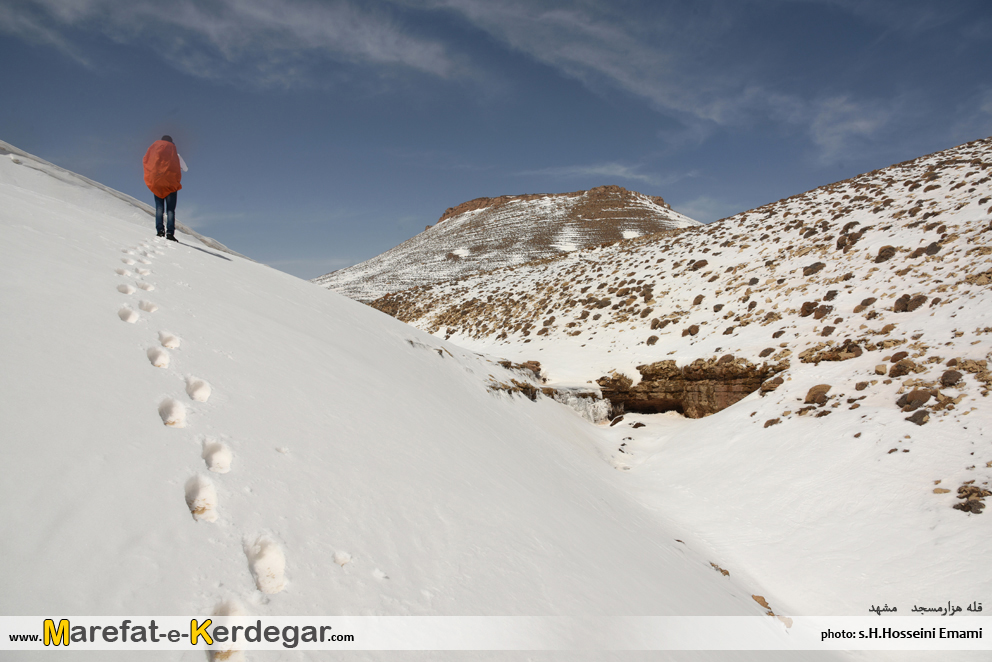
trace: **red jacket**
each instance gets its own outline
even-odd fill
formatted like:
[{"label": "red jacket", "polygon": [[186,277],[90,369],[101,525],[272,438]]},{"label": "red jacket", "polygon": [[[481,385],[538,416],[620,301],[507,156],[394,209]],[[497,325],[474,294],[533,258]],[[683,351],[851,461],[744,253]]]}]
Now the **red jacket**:
[{"label": "red jacket", "polygon": [[168,141],[158,140],[149,147],[143,159],[144,173],[144,181],[156,197],[163,198],[181,189],[181,170],[179,157],[175,145]]}]

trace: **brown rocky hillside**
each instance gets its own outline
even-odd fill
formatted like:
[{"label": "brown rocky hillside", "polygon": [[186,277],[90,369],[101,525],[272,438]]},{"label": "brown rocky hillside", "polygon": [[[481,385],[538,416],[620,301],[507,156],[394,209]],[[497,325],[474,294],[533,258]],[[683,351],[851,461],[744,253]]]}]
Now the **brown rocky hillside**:
[{"label": "brown rocky hillside", "polygon": [[561,256],[578,249],[672,229],[699,226],[698,222],[673,211],[662,198],[648,196],[616,186],[602,186],[585,191],[557,194],[535,194],[475,199],[446,210],[437,223],[404,243],[370,260],[317,278],[315,283],[367,303],[385,294],[536,260]]},{"label": "brown rocky hillside", "polygon": [[[710,224],[578,251],[560,257],[380,297],[372,305],[409,323],[473,349],[516,361],[539,360],[550,380],[575,383],[597,382],[605,396],[630,411],[679,411],[694,417],[714,413],[779,378],[788,382],[801,364],[807,377],[828,370],[824,382],[844,385],[834,390],[859,399],[867,387],[893,401],[915,388],[929,388],[932,415],[947,413],[946,401],[961,394],[940,391],[941,374],[957,365],[974,375],[983,396],[992,377],[987,370],[992,314],[992,139],[984,139],[816,189]],[[794,415],[808,404],[783,409],[781,417]]]}]

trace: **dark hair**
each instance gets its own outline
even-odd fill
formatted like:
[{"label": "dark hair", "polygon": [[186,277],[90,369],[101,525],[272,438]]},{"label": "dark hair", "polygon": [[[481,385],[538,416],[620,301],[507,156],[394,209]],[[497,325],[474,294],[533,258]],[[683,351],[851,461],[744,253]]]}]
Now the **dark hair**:
[{"label": "dark hair", "polygon": [[161,139],[161,140],[170,142],[171,144],[173,141],[173,140],[171,136],[167,135],[163,135]]}]

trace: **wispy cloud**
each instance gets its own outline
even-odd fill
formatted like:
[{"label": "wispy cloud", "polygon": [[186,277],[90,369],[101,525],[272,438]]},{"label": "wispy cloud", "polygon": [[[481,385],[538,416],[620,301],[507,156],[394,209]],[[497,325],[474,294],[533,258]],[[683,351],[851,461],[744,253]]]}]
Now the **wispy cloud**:
[{"label": "wispy cloud", "polygon": [[[656,110],[676,120],[679,126],[660,129],[658,136],[676,146],[700,143],[718,129],[762,122],[778,122],[804,130],[813,144],[821,150],[820,159],[831,160],[855,138],[868,139],[885,127],[894,111],[849,95],[819,99],[780,89],[761,79],[761,72],[752,69],[746,58],[731,62],[714,55],[721,36],[737,28],[747,6],[712,2],[698,2],[691,12],[657,4],[650,13],[618,11],[615,3],[598,0],[584,0],[564,7],[548,0],[424,0],[417,5],[447,9],[508,46],[609,97],[617,90],[647,100]],[[797,2],[828,4],[854,15],[880,21],[900,8],[892,1],[870,11],[854,0],[791,0]],[[905,29],[923,30],[933,9],[915,2],[897,23]]]},{"label": "wispy cloud", "polygon": [[696,85],[685,84],[685,55],[680,47],[687,39],[679,36],[677,27],[661,21],[652,24],[652,35],[648,39],[614,7],[590,0],[566,7],[540,0],[508,0],[501,2],[486,0],[433,0],[423,4],[453,11],[508,46],[593,88],[618,87],[634,95],[645,98],[658,107],[716,121],[723,119],[725,102],[708,99],[705,88],[710,86],[706,81],[697,81]]},{"label": "wispy cloud", "polygon": [[35,14],[15,5],[0,4],[0,32],[19,37],[27,41],[53,47],[80,64],[88,68],[92,67],[91,63],[56,30],[46,25],[43,20]]},{"label": "wispy cloud", "polygon": [[619,179],[640,182],[654,186],[664,186],[695,175],[694,171],[676,174],[664,174],[644,171],[640,166],[631,166],[616,162],[606,162],[597,164],[553,167],[524,171],[515,174],[522,176],[531,176],[548,177],[558,179],[570,179],[594,177]]},{"label": "wispy cloud", "polygon": [[810,105],[814,112],[810,130],[813,141],[821,148],[820,159],[825,162],[831,162],[852,151],[857,151],[857,143],[867,140],[888,123],[893,112],[891,107],[887,108],[876,105],[855,102],[845,97],[835,97]]},{"label": "wispy cloud", "polygon": [[[204,79],[247,81],[255,85],[278,87],[325,86],[344,80],[367,81],[376,77],[358,74],[346,64],[370,67],[379,72],[403,70],[438,78],[477,82],[477,74],[491,64],[471,64],[472,52],[458,37],[418,29],[439,12],[458,18],[503,46],[580,83],[605,97],[623,95],[642,100],[671,121],[656,134],[672,148],[697,145],[722,129],[774,122],[804,133],[822,161],[836,160],[844,150],[881,137],[907,105],[879,101],[843,88],[818,93],[769,77],[756,57],[735,57],[719,47],[723,38],[739,33],[750,9],[791,4],[821,5],[848,14],[852,19],[903,34],[917,35],[960,14],[965,3],[949,0],[939,6],[919,0],[752,0],[746,3],[705,0],[687,4],[647,2],[631,6],[607,0],[386,0],[78,0],[8,0],[0,5],[0,31],[52,46],[82,62],[87,62],[66,34],[87,29],[121,42],[150,48],[181,70]],[[620,177],[653,184],[651,173],[608,166]]]},{"label": "wispy cloud", "polygon": [[386,14],[346,2],[315,2],[304,0],[218,0],[163,2],[152,0],[33,0],[6,7],[0,15],[0,24],[9,33],[71,49],[62,33],[67,28],[96,30],[119,42],[148,45],[184,72],[207,79],[234,76],[263,86],[290,86],[321,83],[320,63],[328,61],[398,67],[441,77],[451,77],[459,67],[441,42],[411,35]]}]

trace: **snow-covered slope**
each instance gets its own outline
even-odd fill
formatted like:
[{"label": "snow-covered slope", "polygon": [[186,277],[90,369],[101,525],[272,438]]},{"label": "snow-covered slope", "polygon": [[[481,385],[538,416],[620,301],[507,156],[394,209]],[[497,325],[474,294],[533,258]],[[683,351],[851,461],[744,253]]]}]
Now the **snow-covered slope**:
[{"label": "snow-covered slope", "polygon": [[147,228],[132,222],[133,208],[104,190],[55,179],[0,158],[0,332],[3,372],[0,382],[0,459],[6,473],[0,484],[0,611],[4,614],[206,614],[230,600],[255,615],[353,615],[762,614],[746,576],[715,573],[703,548],[676,541],[684,531],[630,497],[597,450],[598,429],[547,397],[535,401],[490,390],[493,383],[521,375],[323,288],[193,241],[177,244],[150,237]]},{"label": "snow-covered slope", "polygon": [[[93,210],[98,209],[105,210],[116,218],[139,224],[154,231],[155,210],[152,206],[111,188],[53,164],[0,140],[0,159],[8,160],[21,167],[8,170],[9,182],[39,192],[58,191],[57,195],[64,201]],[[204,245],[232,255],[244,257],[212,238],[203,236],[177,220],[176,232],[194,237]]]},{"label": "snow-covered slope", "polygon": [[[686,409],[689,401],[658,396],[678,378],[702,378],[694,395],[716,401],[716,393],[750,395],[714,415],[694,421],[671,414],[630,414],[609,432],[602,451],[646,503],[697,529],[731,571],[744,569],[795,613],[862,613],[872,604],[887,601],[903,610],[928,601],[971,600],[992,592],[992,576],[983,551],[992,533],[992,516],[951,509],[989,491],[992,480],[992,413],[989,406],[992,305],[992,139],[985,139],[804,193],[701,228],[575,252],[556,260],[492,272],[387,296],[372,304],[411,324],[469,348],[518,362],[539,360],[551,385],[577,384],[631,398],[648,382],[656,397],[640,399],[645,410]],[[811,387],[830,386],[821,399]]]},{"label": "snow-covered slope", "polygon": [[365,262],[317,278],[313,282],[365,303],[387,294],[412,287],[429,285],[502,267],[556,257],[578,249],[669,230],[697,226],[698,222],[674,211],[661,198],[648,196],[616,186],[602,186],[590,190],[561,194],[537,194],[476,199],[445,211],[437,224],[398,246]]}]

